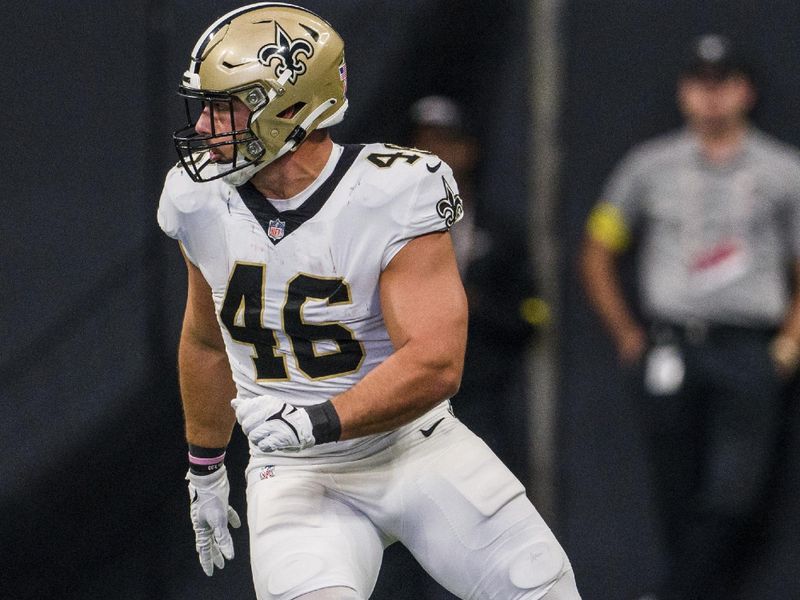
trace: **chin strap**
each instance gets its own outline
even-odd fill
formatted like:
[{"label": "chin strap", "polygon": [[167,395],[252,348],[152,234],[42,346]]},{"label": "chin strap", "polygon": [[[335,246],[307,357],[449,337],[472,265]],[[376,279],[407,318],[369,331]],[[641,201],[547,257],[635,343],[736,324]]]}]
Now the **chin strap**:
[{"label": "chin strap", "polygon": [[305,138],[307,134],[309,126],[324,112],[336,104],[336,98],[330,98],[323,102],[306,117],[306,119],[293,129],[293,131],[287,137],[286,142],[276,154],[275,159],[283,155],[289,151],[294,151]]},{"label": "chin strap", "polygon": [[239,186],[245,183],[255,175],[259,171],[268,165],[272,161],[264,161],[264,162],[252,164],[227,174],[222,177],[222,180],[226,183],[233,186]]}]

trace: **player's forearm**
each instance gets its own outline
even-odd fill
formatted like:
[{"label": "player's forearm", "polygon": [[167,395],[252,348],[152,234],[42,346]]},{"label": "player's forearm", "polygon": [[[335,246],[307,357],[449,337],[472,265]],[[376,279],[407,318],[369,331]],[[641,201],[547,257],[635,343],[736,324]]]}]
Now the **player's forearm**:
[{"label": "player's forearm", "polygon": [[397,351],[350,390],[332,399],[341,423],[341,439],[350,439],[391,430],[405,424],[422,415],[438,403],[454,395],[459,387],[463,370],[463,353],[458,350],[440,354],[427,353],[411,342]]},{"label": "player's forearm", "polygon": [[222,448],[228,445],[235,420],[235,414],[229,402],[237,395],[232,379],[229,365],[225,351],[187,340],[185,336],[181,340],[179,351],[179,377],[187,440],[191,444],[208,448]]}]

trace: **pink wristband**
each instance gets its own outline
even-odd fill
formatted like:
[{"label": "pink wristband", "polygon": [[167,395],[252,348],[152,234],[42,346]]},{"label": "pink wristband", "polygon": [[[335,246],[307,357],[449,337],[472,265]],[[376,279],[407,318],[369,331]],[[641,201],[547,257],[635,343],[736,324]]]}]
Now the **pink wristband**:
[{"label": "pink wristband", "polygon": [[209,448],[197,446],[190,443],[188,455],[190,470],[193,474],[201,476],[205,475],[209,475],[218,471],[224,466],[224,461],[226,454],[225,448]]},{"label": "pink wristband", "polygon": [[204,466],[209,466],[217,464],[224,461],[226,454],[225,452],[218,456],[210,458],[197,457],[193,455],[189,451],[188,455],[189,463],[193,465]]}]

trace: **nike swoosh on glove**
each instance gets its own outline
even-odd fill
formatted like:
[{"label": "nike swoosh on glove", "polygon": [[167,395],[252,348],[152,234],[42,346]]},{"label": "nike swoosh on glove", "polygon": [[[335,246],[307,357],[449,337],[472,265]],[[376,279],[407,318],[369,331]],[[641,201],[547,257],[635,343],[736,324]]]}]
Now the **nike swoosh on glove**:
[{"label": "nike swoosh on glove", "polygon": [[234,509],[228,505],[229,483],[225,465],[210,475],[197,475],[188,471],[186,478],[189,482],[188,487],[190,499],[190,516],[195,534],[196,546],[201,566],[206,575],[211,576],[215,566],[219,569],[224,568],[224,561],[234,559],[234,548],[228,525],[237,528],[241,525],[240,518]]},{"label": "nike swoosh on glove", "polygon": [[268,396],[258,396],[246,399],[234,399],[231,403],[236,412],[237,419],[249,440],[263,452],[272,452],[277,450],[298,451],[314,446],[315,442],[312,423],[306,409],[294,406]]}]

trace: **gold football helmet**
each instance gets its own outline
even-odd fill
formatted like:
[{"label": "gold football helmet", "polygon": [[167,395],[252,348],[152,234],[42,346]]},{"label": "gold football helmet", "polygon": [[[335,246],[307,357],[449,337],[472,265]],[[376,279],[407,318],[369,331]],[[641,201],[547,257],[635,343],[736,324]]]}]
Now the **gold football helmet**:
[{"label": "gold football helmet", "polygon": [[[333,125],[341,121],[347,108],[346,89],[346,70],[343,41],[327,21],[304,8],[277,2],[258,2],[232,11],[215,21],[198,40],[192,52],[189,69],[184,73],[179,93],[185,100],[188,123],[174,132],[173,139],[182,164],[193,181],[207,181],[222,177],[237,185],[249,179],[256,171],[297,147],[311,131]],[[233,115],[239,101],[250,110],[246,123],[237,123]],[[205,110],[210,127],[199,131],[195,128]],[[219,122],[226,124],[225,131],[217,131]]]}]

